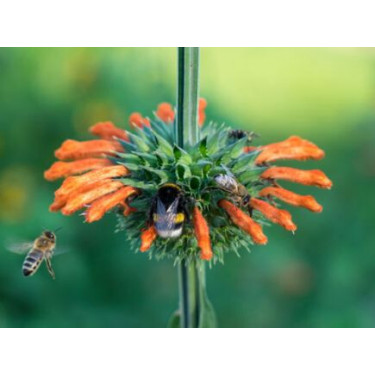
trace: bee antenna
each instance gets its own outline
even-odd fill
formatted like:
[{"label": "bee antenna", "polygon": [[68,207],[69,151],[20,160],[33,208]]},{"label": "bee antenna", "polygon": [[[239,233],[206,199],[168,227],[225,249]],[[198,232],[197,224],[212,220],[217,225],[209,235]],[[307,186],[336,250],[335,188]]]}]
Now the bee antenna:
[{"label": "bee antenna", "polygon": [[57,232],[63,228],[64,227],[58,227],[54,232],[56,233]]}]

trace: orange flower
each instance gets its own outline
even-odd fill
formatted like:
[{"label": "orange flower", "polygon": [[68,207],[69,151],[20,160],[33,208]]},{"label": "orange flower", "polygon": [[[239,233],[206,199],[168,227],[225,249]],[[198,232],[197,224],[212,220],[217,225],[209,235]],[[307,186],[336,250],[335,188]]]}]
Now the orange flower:
[{"label": "orange flower", "polygon": [[119,189],[124,186],[121,182],[117,181],[109,180],[104,180],[100,181],[97,181],[87,186],[87,188],[82,191],[82,189],[70,195],[66,204],[61,211],[64,215],[71,215],[76,211],[82,208],[86,205],[91,203],[97,199],[103,196]]},{"label": "orange flower", "polygon": [[282,179],[306,185],[312,185],[317,187],[330,189],[332,187],[332,183],[326,175],[322,171],[318,170],[301,170],[293,168],[287,167],[270,167],[262,173],[261,177],[265,179]]},{"label": "orange flower", "polygon": [[205,219],[198,208],[194,207],[193,217],[194,229],[198,244],[201,250],[200,257],[204,260],[210,260],[213,255],[212,251],[208,225]]},{"label": "orange flower", "polygon": [[263,146],[263,148],[273,148],[275,149],[283,147],[305,146],[310,147],[314,147],[318,148],[315,144],[302,138],[298,136],[290,136],[289,138],[283,141],[279,142],[273,143]]},{"label": "orange flower", "polygon": [[323,208],[311,195],[303,196],[282,188],[280,187],[266,187],[259,192],[259,196],[264,197],[273,196],[289,204],[296,206],[304,207],[314,212],[321,212]]},{"label": "orange flower", "polygon": [[89,170],[99,169],[106,166],[112,165],[111,161],[107,159],[102,159],[89,158],[85,159],[69,162],[63,162],[59,161],[54,163],[49,169],[44,172],[44,178],[49,181],[52,181],[60,178],[82,173]]},{"label": "orange flower", "polygon": [[290,213],[288,211],[279,209],[264,201],[255,198],[251,198],[250,202],[250,206],[259,211],[267,218],[271,221],[282,226],[287,230],[294,231],[297,229],[296,225],[292,222],[292,218]]},{"label": "orange flower", "polygon": [[112,193],[106,195],[94,201],[91,206],[87,209],[86,214],[86,221],[90,223],[99,220],[103,217],[105,213],[128,198],[129,196],[138,192],[135,188],[129,186],[125,186]]},{"label": "orange flower", "polygon": [[206,99],[202,98],[199,99],[198,108],[198,124],[199,126],[203,126],[204,123],[206,118],[205,110],[207,106],[207,102]]},{"label": "orange flower", "polygon": [[245,146],[243,151],[245,152],[243,153],[249,153],[260,149],[260,147],[252,146]]},{"label": "orange flower", "polygon": [[170,123],[174,121],[175,115],[174,109],[172,108],[171,104],[167,103],[160,103],[158,107],[156,113],[157,117],[163,121],[167,123]]},{"label": "orange flower", "polygon": [[133,207],[132,207],[125,201],[123,202],[121,202],[121,206],[124,208],[123,213],[124,216],[127,216],[131,214],[132,213],[138,211]]},{"label": "orange flower", "polygon": [[61,146],[60,148],[55,151],[55,155],[58,159],[62,160],[69,159],[81,159],[89,157],[96,157],[111,154],[120,151],[120,152],[124,151],[120,143],[115,141],[101,140],[93,140],[81,142],[73,140],[66,140]]},{"label": "orange flower", "polygon": [[156,238],[157,237],[157,233],[155,228],[156,227],[152,226],[142,232],[141,237],[141,244],[140,251],[143,252],[149,250],[152,244]]},{"label": "orange flower", "polygon": [[255,161],[258,165],[266,162],[270,162],[282,159],[304,160],[311,159],[317,160],[323,158],[325,154],[324,151],[312,143],[301,138],[296,136],[292,136],[286,140],[278,143],[271,144],[261,147],[262,151],[258,156]]},{"label": "orange flower", "polygon": [[146,118],[143,117],[141,113],[135,112],[129,116],[129,125],[134,128],[138,127],[141,128],[144,126],[150,127],[150,121]]},{"label": "orange flower", "polygon": [[264,234],[260,225],[254,221],[251,217],[246,214],[232,203],[222,198],[218,203],[219,206],[225,210],[228,214],[233,223],[246,232],[250,235],[255,243],[260,244],[266,244],[268,240]]},{"label": "orange flower", "polygon": [[103,139],[108,140],[113,140],[114,137],[127,141],[129,140],[128,135],[127,135],[125,130],[116,127],[113,123],[108,121],[109,122],[101,122],[91,126],[89,130],[90,130],[91,134],[95,135]]},{"label": "orange flower", "polygon": [[69,177],[64,181],[62,185],[55,193],[55,199],[54,203],[50,207],[50,211],[56,211],[63,207],[67,201],[69,197],[73,192],[77,192],[81,189],[84,189],[92,183],[96,181],[119,177],[124,176],[128,174],[128,170],[124,166],[118,165],[111,165],[113,166],[105,167],[89,172],[80,176],[74,176]]}]

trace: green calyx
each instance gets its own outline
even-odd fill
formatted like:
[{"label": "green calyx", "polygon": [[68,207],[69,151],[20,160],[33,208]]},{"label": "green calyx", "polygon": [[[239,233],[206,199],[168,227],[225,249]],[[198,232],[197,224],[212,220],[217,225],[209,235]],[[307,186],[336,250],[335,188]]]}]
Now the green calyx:
[{"label": "green calyx", "polygon": [[[217,206],[217,201],[222,198],[231,199],[231,194],[220,190],[213,178],[219,174],[228,174],[244,185],[251,196],[257,196],[258,191],[268,183],[259,178],[264,168],[254,165],[258,152],[244,153],[244,147],[249,146],[251,139],[247,137],[237,138],[231,135],[231,127],[210,123],[200,129],[200,141],[186,150],[174,144],[173,124],[167,124],[160,120],[151,121],[151,127],[138,128],[132,133],[128,132],[129,142],[119,140],[126,151],[119,154],[112,160],[130,170],[130,175],[120,180],[126,185],[140,189],[141,193],[128,202],[130,206],[136,208],[137,211],[126,217],[119,213],[118,230],[124,230],[133,248],[139,249],[141,231],[147,227],[151,202],[161,185],[168,183],[178,184],[182,189],[189,203],[188,212],[192,213],[194,204],[200,209],[209,226],[213,254],[213,262],[224,260],[224,253],[230,251],[237,253],[242,248],[250,249],[251,237],[235,226],[224,211]],[[199,257],[199,252],[191,218],[185,222],[182,235],[174,239],[157,238],[148,252],[149,256],[158,258],[171,257],[178,263],[185,259],[192,260]]]}]

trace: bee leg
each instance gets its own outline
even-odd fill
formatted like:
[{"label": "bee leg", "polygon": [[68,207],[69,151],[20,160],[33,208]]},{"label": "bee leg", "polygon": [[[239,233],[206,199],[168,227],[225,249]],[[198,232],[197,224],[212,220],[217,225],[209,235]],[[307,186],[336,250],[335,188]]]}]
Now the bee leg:
[{"label": "bee leg", "polygon": [[183,211],[185,215],[187,221],[190,221],[190,215],[186,206],[183,206]]},{"label": "bee leg", "polygon": [[246,207],[248,208],[249,216],[252,217],[253,212],[253,208],[249,205]]},{"label": "bee leg", "polygon": [[201,193],[211,190],[223,190],[219,188],[220,187],[212,186],[208,186],[201,190]]},{"label": "bee leg", "polygon": [[52,278],[55,279],[55,274],[52,267],[51,260],[51,256],[49,255],[47,255],[45,259],[46,261],[46,263],[47,269]]},{"label": "bee leg", "polygon": [[192,205],[193,207],[195,204],[195,199],[194,199],[191,197],[185,198],[187,197],[181,197],[180,200],[180,208],[183,212],[187,221],[190,221],[190,216],[188,208],[188,204]]}]

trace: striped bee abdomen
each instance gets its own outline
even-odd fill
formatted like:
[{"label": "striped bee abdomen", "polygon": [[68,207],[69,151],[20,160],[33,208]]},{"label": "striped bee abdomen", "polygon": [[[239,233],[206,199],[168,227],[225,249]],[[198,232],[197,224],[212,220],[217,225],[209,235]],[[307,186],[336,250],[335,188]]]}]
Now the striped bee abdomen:
[{"label": "striped bee abdomen", "polygon": [[30,276],[34,274],[36,272],[40,265],[44,257],[44,253],[41,251],[37,249],[32,249],[28,254],[25,259],[22,267],[22,271],[24,276]]}]

